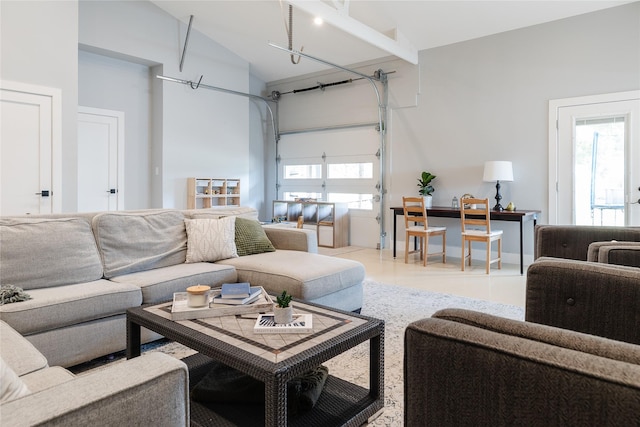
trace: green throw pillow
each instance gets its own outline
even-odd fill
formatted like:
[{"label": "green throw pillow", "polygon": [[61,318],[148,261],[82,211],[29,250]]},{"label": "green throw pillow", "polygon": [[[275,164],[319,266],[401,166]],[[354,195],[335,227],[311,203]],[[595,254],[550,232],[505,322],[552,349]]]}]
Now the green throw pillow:
[{"label": "green throw pillow", "polygon": [[242,256],[267,252],[274,252],[276,249],[268,238],[261,224],[257,221],[240,217],[236,217],[235,232],[235,241],[238,255]]}]

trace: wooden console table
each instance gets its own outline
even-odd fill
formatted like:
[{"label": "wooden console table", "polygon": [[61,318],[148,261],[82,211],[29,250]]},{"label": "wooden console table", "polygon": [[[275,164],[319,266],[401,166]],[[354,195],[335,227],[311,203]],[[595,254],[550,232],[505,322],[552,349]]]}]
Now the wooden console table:
[{"label": "wooden console table", "polygon": [[[537,223],[537,215],[542,212],[539,210],[524,210],[508,211],[491,211],[491,220],[516,222],[520,223],[520,270],[521,276],[524,272],[523,245],[523,226],[524,222],[532,220],[534,228]],[[448,207],[435,206],[427,209],[427,217],[460,218],[460,210]],[[404,216],[404,212],[402,207],[391,207],[394,213],[393,228],[393,257],[396,258],[396,234],[397,216]]]}]

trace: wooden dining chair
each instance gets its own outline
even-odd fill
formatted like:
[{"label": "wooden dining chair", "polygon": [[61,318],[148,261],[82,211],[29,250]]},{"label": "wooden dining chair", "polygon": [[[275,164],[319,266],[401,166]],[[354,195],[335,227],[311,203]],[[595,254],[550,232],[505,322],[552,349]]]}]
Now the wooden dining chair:
[{"label": "wooden dining chair", "polygon": [[[468,265],[471,265],[472,257],[472,242],[482,242],[486,243],[486,273],[489,274],[490,270],[490,264],[497,262],[499,270],[501,268],[502,230],[491,230],[490,221],[490,212],[489,199],[465,198],[460,200],[461,221],[462,243],[462,271],[465,271],[465,262],[468,258]],[[498,255],[496,259],[491,260],[491,242],[498,241],[497,247]],[[466,252],[467,241],[468,243],[468,256]]]},{"label": "wooden dining chair", "polygon": [[[405,241],[405,263],[408,263],[408,254],[419,252],[425,267],[427,263],[428,256],[442,255],[442,261],[446,264],[446,227],[429,227],[427,217],[426,209],[423,197],[403,197],[403,207],[406,232]],[[442,236],[442,250],[438,252],[429,253],[429,236],[438,236]],[[409,251],[409,244],[411,236],[419,239],[419,249]]]}]

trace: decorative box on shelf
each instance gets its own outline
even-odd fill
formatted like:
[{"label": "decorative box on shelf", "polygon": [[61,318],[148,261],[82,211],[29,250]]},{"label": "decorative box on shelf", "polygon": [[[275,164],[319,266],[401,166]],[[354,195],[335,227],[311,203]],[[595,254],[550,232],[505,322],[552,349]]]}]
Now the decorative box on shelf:
[{"label": "decorative box on shelf", "polygon": [[187,292],[178,292],[174,293],[171,315],[172,320],[188,320],[212,317],[216,317],[234,315],[240,315],[256,313],[266,313],[272,311],[274,303],[270,295],[262,288],[261,294],[254,302],[240,305],[214,304],[213,299],[220,294],[220,289],[214,289],[210,291],[208,298],[208,304],[203,307],[188,307]]}]

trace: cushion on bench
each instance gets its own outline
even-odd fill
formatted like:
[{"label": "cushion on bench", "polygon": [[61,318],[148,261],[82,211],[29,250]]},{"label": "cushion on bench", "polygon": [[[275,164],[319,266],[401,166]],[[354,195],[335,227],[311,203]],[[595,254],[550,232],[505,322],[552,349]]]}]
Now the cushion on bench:
[{"label": "cushion on bench", "polygon": [[128,283],[139,287],[142,292],[142,304],[157,303],[172,300],[174,292],[184,292],[190,286],[201,284],[215,287],[227,282],[237,282],[236,270],[230,266],[211,263],[191,263],[189,264],[181,264],[118,276],[110,279],[114,282]]},{"label": "cushion on bench", "polygon": [[30,290],[31,300],[0,306],[0,314],[3,320],[9,324],[19,333],[26,336],[32,334],[56,329],[78,323],[125,313],[127,308],[136,307],[142,303],[140,288],[130,284],[116,283],[102,279],[92,282]]},{"label": "cushion on bench", "polygon": [[27,290],[88,282],[102,278],[103,269],[90,225],[86,220],[78,218],[43,219],[38,218],[0,219],[0,284],[11,284]]},{"label": "cushion on bench", "polygon": [[184,263],[186,259],[187,238],[183,214],[179,211],[170,211],[164,211],[137,213],[104,213],[94,216],[92,226],[104,268],[104,278],[111,278],[121,275]]}]

